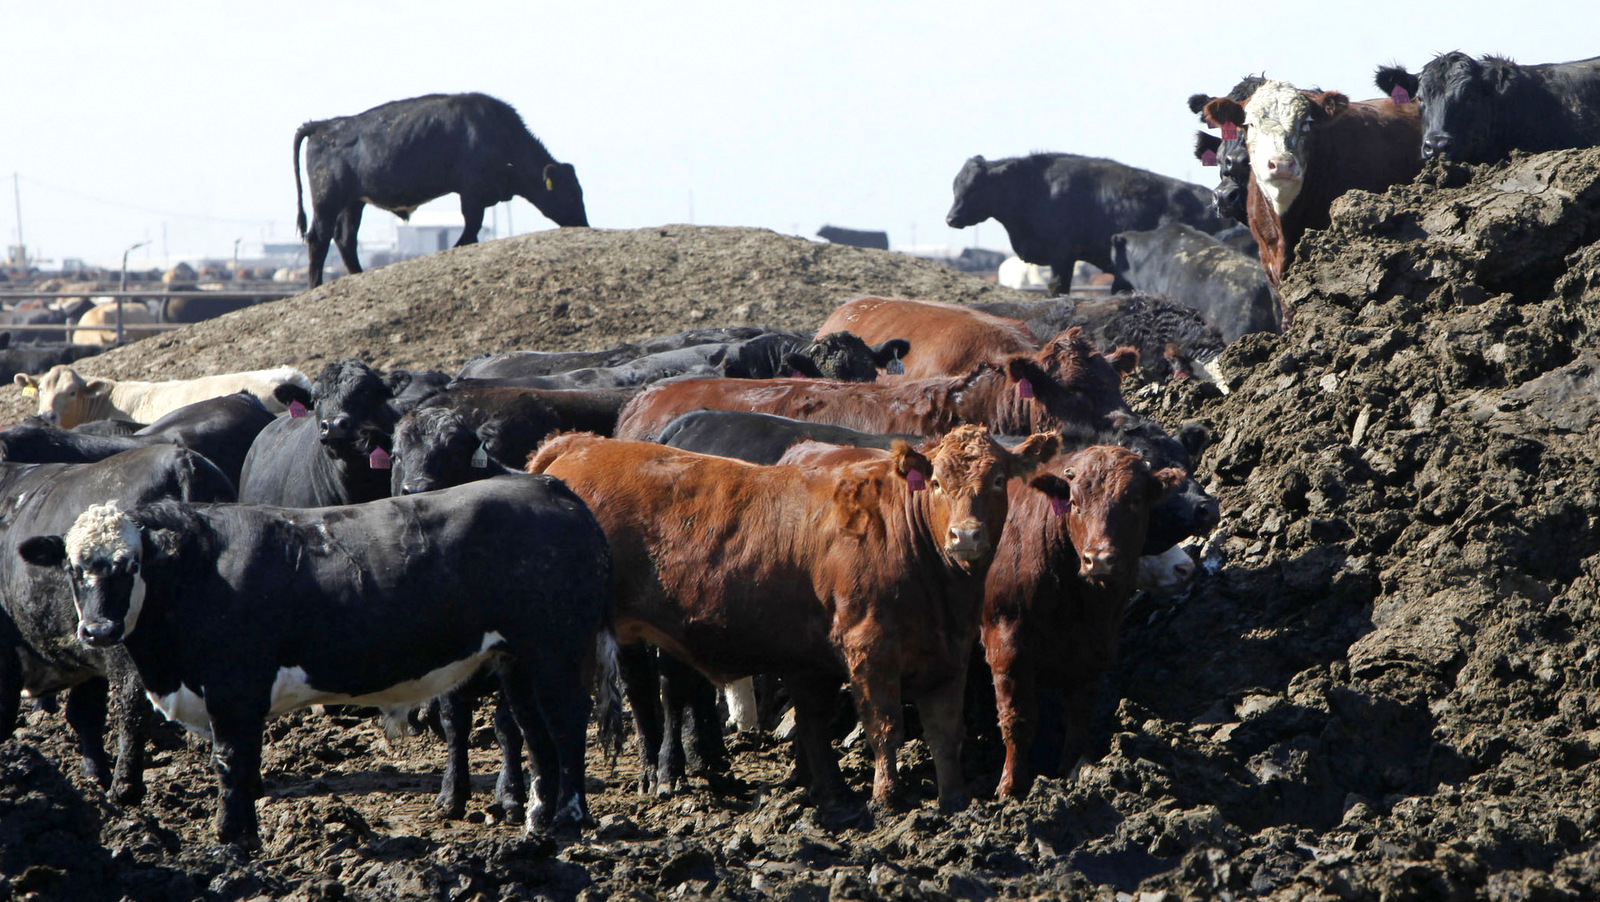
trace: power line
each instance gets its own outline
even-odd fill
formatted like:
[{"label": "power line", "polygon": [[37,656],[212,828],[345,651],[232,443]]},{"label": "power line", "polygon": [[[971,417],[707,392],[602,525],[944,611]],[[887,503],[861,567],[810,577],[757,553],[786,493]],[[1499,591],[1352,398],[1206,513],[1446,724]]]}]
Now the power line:
[{"label": "power line", "polygon": [[[220,217],[166,210],[100,197],[83,192],[39,181],[29,176],[26,180],[30,185],[61,193],[83,200],[111,207],[172,218],[194,220],[203,222],[236,225],[271,226],[275,220],[256,220]],[[13,177],[20,178],[20,174]]]}]

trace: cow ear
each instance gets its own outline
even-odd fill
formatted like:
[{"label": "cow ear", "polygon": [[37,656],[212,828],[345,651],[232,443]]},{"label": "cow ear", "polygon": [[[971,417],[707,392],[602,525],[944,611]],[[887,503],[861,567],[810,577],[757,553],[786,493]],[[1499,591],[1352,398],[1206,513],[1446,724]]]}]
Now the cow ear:
[{"label": "cow ear", "polygon": [[1403,88],[1411,97],[1415,98],[1418,87],[1418,77],[1408,72],[1403,66],[1384,66],[1378,68],[1375,78],[1375,85],[1385,94],[1392,95],[1396,86]]},{"label": "cow ear", "polygon": [[823,374],[813,359],[809,355],[796,351],[791,351],[784,354],[781,359],[782,367],[794,374],[809,378],[822,378]]},{"label": "cow ear", "polygon": [[905,339],[898,338],[887,340],[870,348],[875,364],[880,367],[886,367],[895,360],[903,359],[910,353],[911,343]]},{"label": "cow ear", "polygon": [[37,389],[38,384],[34,377],[24,373],[15,373],[13,380],[15,385],[21,388],[33,388]]},{"label": "cow ear", "polygon": [[[896,473],[913,485],[924,484],[933,477],[933,467],[929,459],[902,440],[896,440],[891,444],[890,455]],[[911,477],[912,472],[918,473],[918,477]]]},{"label": "cow ear", "polygon": [[105,380],[95,379],[87,382],[84,389],[85,393],[93,395],[96,394],[101,394],[109,390],[110,386]]},{"label": "cow ear", "polygon": [[1127,375],[1137,371],[1140,357],[1138,349],[1131,346],[1123,346],[1117,348],[1105,357],[1117,372],[1123,375]]},{"label": "cow ear", "polygon": [[148,563],[158,564],[171,561],[178,555],[182,542],[182,535],[176,530],[162,528],[158,529],[141,529],[142,558]]},{"label": "cow ear", "polygon": [[1196,131],[1196,137],[1194,155],[1197,159],[1203,159],[1206,152],[1217,153],[1223,143],[1220,137],[1204,131]]},{"label": "cow ear", "polygon": [[1200,114],[1206,105],[1211,100],[1211,96],[1203,93],[1191,94],[1188,100],[1188,106],[1191,112],[1196,114]]},{"label": "cow ear", "polygon": [[1237,102],[1228,98],[1216,98],[1207,103],[1203,110],[1203,117],[1206,124],[1211,127],[1219,127],[1226,123],[1230,122],[1237,126],[1243,126],[1245,122],[1245,112],[1243,106]]},{"label": "cow ear", "polygon": [[305,387],[292,382],[284,382],[277,385],[273,390],[273,397],[286,407],[297,400],[303,407],[310,408],[312,404],[311,394]]},{"label": "cow ear", "polygon": [[1209,444],[1211,437],[1210,429],[1198,421],[1189,421],[1182,424],[1179,428],[1176,437],[1189,455],[1191,461],[1198,460],[1201,454]]},{"label": "cow ear", "polygon": [[19,544],[17,550],[21,559],[32,565],[44,567],[59,567],[66,559],[66,555],[63,537],[58,535],[30,537]]},{"label": "cow ear", "polygon": [[1330,120],[1344,113],[1350,103],[1347,95],[1339,92],[1326,92],[1321,98],[1319,103],[1313,105],[1313,110],[1320,111],[1322,120]]},{"label": "cow ear", "polygon": [[571,163],[552,163],[546,165],[543,172],[546,188],[550,191],[556,191],[558,186],[563,186],[576,181],[575,168]]},{"label": "cow ear", "polygon": [[1037,433],[1030,436],[1013,450],[1009,476],[1016,478],[1026,477],[1043,464],[1052,459],[1059,451],[1062,442],[1058,433]]},{"label": "cow ear", "polygon": [[1050,497],[1070,502],[1071,498],[1071,484],[1070,480],[1054,474],[1046,473],[1034,476],[1029,483],[1031,487]]}]

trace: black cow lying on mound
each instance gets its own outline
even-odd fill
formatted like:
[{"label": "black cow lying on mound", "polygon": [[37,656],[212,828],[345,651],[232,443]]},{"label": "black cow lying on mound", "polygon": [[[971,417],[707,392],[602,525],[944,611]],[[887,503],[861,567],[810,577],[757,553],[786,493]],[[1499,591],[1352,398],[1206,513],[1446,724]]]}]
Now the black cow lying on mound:
[{"label": "black cow lying on mound", "polygon": [[334,508],[295,510],[247,505],[97,505],[80,514],[65,533],[38,531],[16,548],[23,560],[70,582],[79,604],[75,634],[88,649],[125,648],[155,705],[167,716],[212,739],[221,793],[216,830],[222,842],[259,847],[255,801],[261,796],[262,731],[268,717],[320,702],[370,704],[397,715],[455,687],[486,663],[497,663],[506,699],[531,753],[534,781],[527,829],[589,823],[584,784],[585,734],[597,661],[607,685],[615,662],[609,549],[603,532],[583,502],[557,480],[517,474],[423,495]]},{"label": "black cow lying on mound", "polygon": [[[22,691],[38,697],[69,689],[65,716],[77,735],[84,772],[121,802],[132,803],[143,797],[144,739],[150,708],[130,660],[121,649],[95,649],[70,640],[77,623],[74,592],[63,574],[23,566],[14,549],[31,534],[64,531],[86,507],[112,500],[131,506],[168,498],[196,502],[229,501],[234,497],[233,485],[217,468],[196,453],[170,443],[120,453],[100,462],[84,464],[0,464],[0,638],[0,741],[10,737],[16,726]],[[103,746],[108,686],[114,694],[118,750],[114,770]]]},{"label": "black cow lying on mound", "polygon": [[[588,226],[583,196],[573,165],[557,162],[509,104],[481,93],[449,95],[435,94],[391,102],[354,115],[304,123],[294,135],[294,166],[297,191],[297,227],[308,243],[310,287],[320,286],[330,241],[336,244],[350,274],[362,272],[357,253],[357,234],[365,204],[371,203],[406,219],[418,206],[449,193],[458,193],[464,224],[457,246],[476,243],[486,208],[521,195],[559,226]],[[306,172],[311,184],[313,219],[308,231],[302,195],[300,145],[306,141]]]},{"label": "black cow lying on mound", "polygon": [[1224,341],[1229,343],[1250,332],[1279,332],[1279,306],[1258,258],[1227,246],[1215,237],[1178,223],[1168,223],[1155,230],[1122,232],[1112,237],[1113,272],[1140,292],[1162,296],[1199,311],[1204,320],[1219,331]]}]

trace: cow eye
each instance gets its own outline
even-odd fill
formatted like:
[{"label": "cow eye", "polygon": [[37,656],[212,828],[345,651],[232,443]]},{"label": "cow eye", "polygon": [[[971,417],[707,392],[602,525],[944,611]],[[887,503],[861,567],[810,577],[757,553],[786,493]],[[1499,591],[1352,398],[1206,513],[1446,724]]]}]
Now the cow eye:
[{"label": "cow eye", "polygon": [[128,571],[129,575],[136,575],[139,571],[139,563],[136,561],[131,561],[128,566]]},{"label": "cow eye", "polygon": [[1008,480],[1003,476],[996,476],[993,481],[993,487],[997,490],[1004,490]]},{"label": "cow eye", "polygon": [[937,489],[941,489],[941,482],[937,477],[933,477],[930,481],[932,488]]}]

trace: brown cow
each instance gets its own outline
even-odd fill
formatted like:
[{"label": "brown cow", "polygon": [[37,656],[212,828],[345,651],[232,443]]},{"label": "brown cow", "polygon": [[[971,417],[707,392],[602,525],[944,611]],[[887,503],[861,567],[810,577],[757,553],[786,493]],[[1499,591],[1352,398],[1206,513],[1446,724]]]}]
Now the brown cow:
[{"label": "brown cow", "polygon": [[1120,376],[1138,367],[1138,352],[1124,347],[1103,356],[1083,337],[1081,328],[1073,327],[1030,355],[1015,355],[995,363],[983,363],[963,376],[861,383],[808,379],[749,380],[737,379],[706,379],[657,384],[643,391],[624,408],[616,436],[626,439],[652,439],[677,415],[700,409],[760,412],[880,433],[942,434],[963,423],[980,423],[999,433],[1021,434],[1053,429],[1065,423],[1099,424],[1110,412],[1129,409],[1120,394]]},{"label": "brown cow", "polygon": [[1100,679],[1114,665],[1124,607],[1135,589],[1150,511],[1188,477],[1183,469],[1169,467],[1155,472],[1138,454],[1120,446],[1096,445],[1052,460],[1034,481],[1061,480],[1070,485],[1070,503],[1065,506],[1036,492],[1011,492],[1008,521],[987,579],[981,636],[993,678],[1006,759],[997,794],[1025,797],[1034,778],[1030,758],[1038,723],[1038,684],[1060,689],[1064,703],[1065,740],[1062,750],[1062,773],[1086,750],[1088,724]]},{"label": "brown cow", "polygon": [[909,339],[911,348],[903,363],[906,378],[923,378],[960,375],[970,372],[978,363],[1000,361],[1012,355],[1033,354],[1039,344],[1025,323],[955,304],[935,301],[874,297],[851,300],[833,311],[818,329],[818,334],[839,331],[851,332],[871,344],[894,338]]},{"label": "brown cow", "polygon": [[984,577],[1005,522],[1010,479],[1027,475],[1057,451],[1054,435],[1032,435],[1013,454],[997,444],[981,426],[963,426],[917,450],[898,442],[885,458],[833,467],[768,467],[646,443],[570,433],[551,440],[529,461],[528,470],[561,478],[594,509],[612,544],[617,585],[618,640],[647,639],[720,682],[760,672],[783,676],[797,710],[796,762],[824,798],[842,795],[844,783],[826,733],[839,683],[848,680],[876,760],[873,802],[888,805],[896,788],[895,758],[902,737],[901,696],[918,701],[935,764],[940,807],[957,808],[964,802],[959,764],[964,676],[978,629]]},{"label": "brown cow", "polygon": [[[1350,189],[1382,191],[1394,184],[1411,180],[1420,170],[1420,122],[1415,102],[1398,105],[1388,98],[1351,103],[1342,93],[1299,91],[1287,82],[1267,81],[1243,104],[1228,98],[1214,99],[1203,108],[1209,124],[1247,126],[1244,137],[1252,171],[1246,199],[1248,218],[1269,282],[1281,301],[1281,282],[1299,239],[1307,230],[1327,227],[1332,201]],[[1284,310],[1283,322],[1287,326],[1289,310]]]}]

